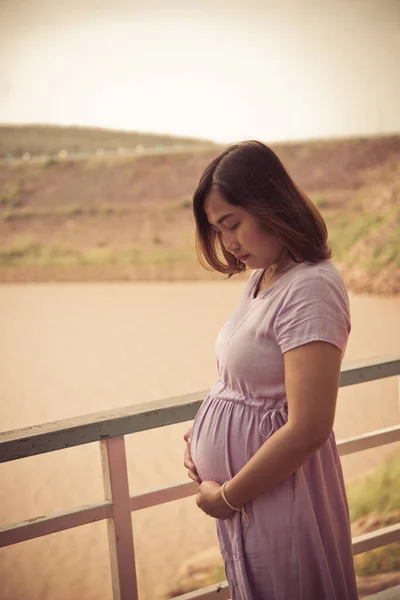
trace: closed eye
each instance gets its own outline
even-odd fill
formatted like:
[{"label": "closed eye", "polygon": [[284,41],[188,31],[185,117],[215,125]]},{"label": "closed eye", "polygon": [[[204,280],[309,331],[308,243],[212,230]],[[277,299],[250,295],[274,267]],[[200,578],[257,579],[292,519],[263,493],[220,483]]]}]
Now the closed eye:
[{"label": "closed eye", "polygon": [[[236,224],[232,227],[226,227],[226,229],[228,229],[230,231],[236,230],[239,227],[240,223],[239,221],[237,224]],[[213,226],[210,228],[217,234],[221,234],[221,231],[215,227]]]}]

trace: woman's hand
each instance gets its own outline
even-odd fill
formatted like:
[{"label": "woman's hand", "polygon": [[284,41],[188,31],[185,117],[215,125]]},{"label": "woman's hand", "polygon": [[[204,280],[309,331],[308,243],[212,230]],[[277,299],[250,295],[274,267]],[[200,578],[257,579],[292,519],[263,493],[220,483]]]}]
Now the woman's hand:
[{"label": "woman's hand", "polygon": [[190,445],[190,438],[192,429],[191,427],[185,435],[184,434],[184,439],[186,443],[186,447],[184,457],[184,465],[188,470],[188,476],[196,483],[200,485],[201,484],[201,480],[198,474],[194,463],[191,456]]},{"label": "woman's hand", "polygon": [[204,481],[199,487],[196,498],[196,502],[200,509],[208,515],[212,517],[224,520],[233,516],[234,512],[226,503],[223,498],[221,492],[221,485],[213,481]]}]

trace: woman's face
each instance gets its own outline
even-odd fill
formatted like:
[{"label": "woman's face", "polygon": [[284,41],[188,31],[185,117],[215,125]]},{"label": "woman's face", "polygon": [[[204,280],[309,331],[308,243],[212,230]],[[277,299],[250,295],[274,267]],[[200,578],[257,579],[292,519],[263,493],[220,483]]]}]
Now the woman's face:
[{"label": "woman's face", "polygon": [[221,241],[226,251],[234,255],[252,269],[267,268],[271,265],[276,263],[283,254],[285,247],[280,238],[262,228],[256,218],[242,207],[233,205],[227,202],[217,189],[212,189],[205,201],[204,208],[208,220],[211,226],[219,233]]}]

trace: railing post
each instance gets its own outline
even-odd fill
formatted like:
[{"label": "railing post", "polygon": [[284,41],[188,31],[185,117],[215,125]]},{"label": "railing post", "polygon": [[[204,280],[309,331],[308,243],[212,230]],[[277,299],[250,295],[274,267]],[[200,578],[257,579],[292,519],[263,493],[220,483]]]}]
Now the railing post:
[{"label": "railing post", "polygon": [[113,594],[114,600],[138,600],[138,595],[134,551],[128,479],[124,436],[102,440],[100,443],[105,499],[112,503],[112,518],[107,519]]}]

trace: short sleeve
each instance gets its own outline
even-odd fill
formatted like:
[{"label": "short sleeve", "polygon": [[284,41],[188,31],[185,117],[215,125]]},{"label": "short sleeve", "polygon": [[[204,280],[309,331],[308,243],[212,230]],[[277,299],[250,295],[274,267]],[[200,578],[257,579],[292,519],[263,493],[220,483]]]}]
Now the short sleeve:
[{"label": "short sleeve", "polygon": [[283,299],[276,315],[274,326],[275,338],[283,354],[284,352],[313,341],[325,341],[333,344],[344,353],[351,328],[349,302],[345,285],[338,271],[325,271],[316,266],[312,273],[306,273],[303,277],[293,280],[290,288]]}]

